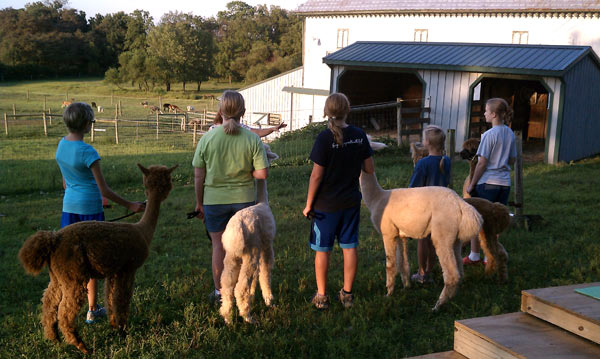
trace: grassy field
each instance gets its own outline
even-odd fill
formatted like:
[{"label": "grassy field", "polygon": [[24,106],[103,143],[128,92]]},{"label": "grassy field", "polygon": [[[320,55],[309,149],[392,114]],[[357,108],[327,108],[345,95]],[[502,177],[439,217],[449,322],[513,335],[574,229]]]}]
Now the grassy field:
[{"label": "grassy field", "polygon": [[[271,145],[276,152],[290,142],[306,156],[283,156],[270,172],[269,181],[270,202],[277,224],[273,286],[276,307],[267,309],[258,295],[253,308],[258,324],[249,326],[238,319],[228,328],[206,298],[213,285],[210,269],[210,246],[200,221],[186,219],[185,214],[194,207],[191,160],[193,148],[146,141],[126,146],[117,146],[107,141],[94,144],[103,159],[102,167],[109,184],[124,197],[134,200],[144,200],[141,175],[134,163],[180,165],[174,173],[174,189],[163,205],[148,259],[137,273],[127,336],[121,337],[104,321],[92,326],[84,324],[84,308],[76,321],[83,341],[95,350],[93,358],[174,358],[351,357],[399,358],[452,349],[454,320],[519,311],[520,290],[600,280],[600,222],[596,211],[600,174],[600,158],[553,166],[537,163],[526,163],[524,171],[525,214],[539,214],[544,220],[528,230],[512,228],[500,238],[509,254],[509,282],[502,286],[484,275],[482,268],[466,268],[466,276],[456,297],[435,314],[430,311],[443,287],[440,269],[435,270],[435,284],[401,289],[399,282],[394,296],[385,297],[385,258],[382,241],[370,223],[368,210],[363,206],[361,217],[358,275],[355,286],[356,306],[346,311],[336,301],[327,312],[314,311],[309,301],[315,290],[313,263],[314,255],[308,246],[309,223],[301,216],[311,168],[306,159],[317,128],[310,128],[299,133],[286,135]],[[49,358],[82,357],[75,348],[64,344],[56,345],[44,339],[40,322],[41,296],[48,283],[47,269],[36,277],[26,276],[17,258],[17,252],[26,238],[40,229],[58,229],[62,196],[60,177],[53,159],[58,136],[47,139],[33,136],[26,138],[0,138],[0,358]],[[379,181],[384,188],[406,187],[412,172],[412,164],[405,148],[390,148],[374,155]],[[342,285],[342,252],[336,247],[332,256],[328,290],[332,296]],[[467,170],[467,164],[458,160],[453,167],[455,190],[459,190]],[[124,208],[111,208],[105,213],[108,219],[125,214]],[[416,240],[410,246],[412,272],[416,269]],[[136,221],[139,215],[127,220]]]}]

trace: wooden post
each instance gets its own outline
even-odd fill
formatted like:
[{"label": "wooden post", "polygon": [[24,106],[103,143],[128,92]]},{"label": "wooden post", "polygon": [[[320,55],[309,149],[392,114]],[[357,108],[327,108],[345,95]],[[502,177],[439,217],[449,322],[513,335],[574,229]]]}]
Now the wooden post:
[{"label": "wooden post", "polygon": [[203,113],[202,124],[201,128],[203,128],[203,126],[206,126],[207,122],[206,115],[207,117],[207,112],[206,108],[204,108]]},{"label": "wooden post", "polygon": [[47,128],[46,117],[46,113],[41,114],[43,115],[43,119],[44,133],[45,136],[47,136]]},{"label": "wooden post", "polygon": [[52,117],[51,110],[49,107],[48,111],[49,119],[49,123],[51,127],[52,125]]},{"label": "wooden post", "polygon": [[196,138],[197,124],[198,123],[194,122],[193,127],[193,146],[197,145],[196,144]]},{"label": "wooden post", "polygon": [[518,225],[524,225],[525,223],[523,215],[523,172],[522,149],[522,131],[515,131],[515,135],[517,156],[515,163],[515,173],[514,177],[515,181],[515,197],[514,201],[516,205],[515,211],[515,215]]},{"label": "wooden post", "polygon": [[290,92],[291,99],[290,100],[290,131],[293,130],[293,105],[294,93],[292,92]]},{"label": "wooden post", "polygon": [[159,135],[159,114],[157,111],[156,116],[156,138],[158,141]]},{"label": "wooden post", "polygon": [[445,145],[446,154],[450,159],[451,167],[450,165],[449,178],[449,182],[448,187],[451,188],[453,187],[453,182],[452,171],[455,154],[455,130],[453,129],[448,129],[447,132],[446,140]]},{"label": "wooden post", "polygon": [[95,123],[92,123],[91,132],[91,142],[94,142],[94,136],[95,130],[94,132]]},{"label": "wooden post", "polygon": [[[16,115],[16,106],[13,102],[12,109],[13,107],[13,115]],[[16,117],[15,118],[16,120]]]},{"label": "wooden post", "polygon": [[4,113],[4,123],[5,133],[7,137],[8,135],[8,130],[7,119],[7,115],[8,114]]},{"label": "wooden post", "polygon": [[401,125],[402,119],[402,113],[401,115],[402,107],[402,99],[397,97],[397,101],[398,105],[396,108],[397,112],[397,145],[401,147],[402,141]]},{"label": "wooden post", "polygon": [[116,144],[119,144],[119,140],[118,127],[118,118],[115,118],[114,124],[115,128],[115,136]]}]

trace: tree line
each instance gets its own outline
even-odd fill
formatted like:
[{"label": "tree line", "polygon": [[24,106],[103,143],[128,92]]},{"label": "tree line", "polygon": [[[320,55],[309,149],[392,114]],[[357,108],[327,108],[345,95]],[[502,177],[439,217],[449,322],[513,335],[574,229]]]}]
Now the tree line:
[{"label": "tree line", "polygon": [[85,12],[67,7],[67,0],[29,2],[23,9],[3,8],[0,12],[0,81],[46,78],[64,76],[104,76],[106,81],[118,86],[127,82],[147,92],[163,85],[168,92],[173,83],[193,84],[200,90],[201,83],[211,78],[218,78],[253,83],[301,65],[302,22],[297,16],[280,7],[263,5],[251,6],[242,1],[232,1],[214,17],[205,17],[175,11],[164,14],[156,25],[148,11],[136,10],[129,14],[120,12],[104,15],[99,14],[87,19]]}]

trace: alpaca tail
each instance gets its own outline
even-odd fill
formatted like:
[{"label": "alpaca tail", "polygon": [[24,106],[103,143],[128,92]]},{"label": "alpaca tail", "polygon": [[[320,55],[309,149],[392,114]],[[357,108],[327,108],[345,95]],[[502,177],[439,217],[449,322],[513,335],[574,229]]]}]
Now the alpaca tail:
[{"label": "alpaca tail", "polygon": [[477,236],[482,227],[483,221],[482,217],[476,209],[465,201],[460,198],[459,203],[461,214],[461,218],[459,226],[458,237],[462,242],[467,241]]},{"label": "alpaca tail", "polygon": [[59,241],[59,237],[56,232],[46,231],[39,231],[28,238],[23,245],[18,254],[18,256],[23,266],[27,272],[33,275],[38,275],[45,265],[49,263],[49,257],[55,250]]}]

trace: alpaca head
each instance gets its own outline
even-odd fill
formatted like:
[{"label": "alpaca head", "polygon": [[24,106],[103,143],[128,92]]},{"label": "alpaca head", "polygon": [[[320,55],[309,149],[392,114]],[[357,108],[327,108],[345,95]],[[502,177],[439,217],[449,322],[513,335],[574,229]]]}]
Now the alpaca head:
[{"label": "alpaca head", "polygon": [[480,141],[479,139],[475,138],[471,138],[464,142],[462,147],[463,147],[462,151],[460,153],[461,158],[465,159],[466,160],[471,160],[476,156]]},{"label": "alpaca head", "polygon": [[428,156],[429,155],[427,147],[425,147],[422,143],[418,142],[412,142],[411,144],[410,142],[410,147],[411,157],[413,161],[413,166],[416,166],[416,163],[421,159]]},{"label": "alpaca head", "polygon": [[147,168],[138,163],[138,165],[144,176],[143,180],[146,191],[146,195],[148,198],[152,194],[156,195],[158,200],[162,201],[166,199],[172,187],[171,178],[171,172],[176,169],[178,165],[168,168],[165,166],[154,165]]}]

